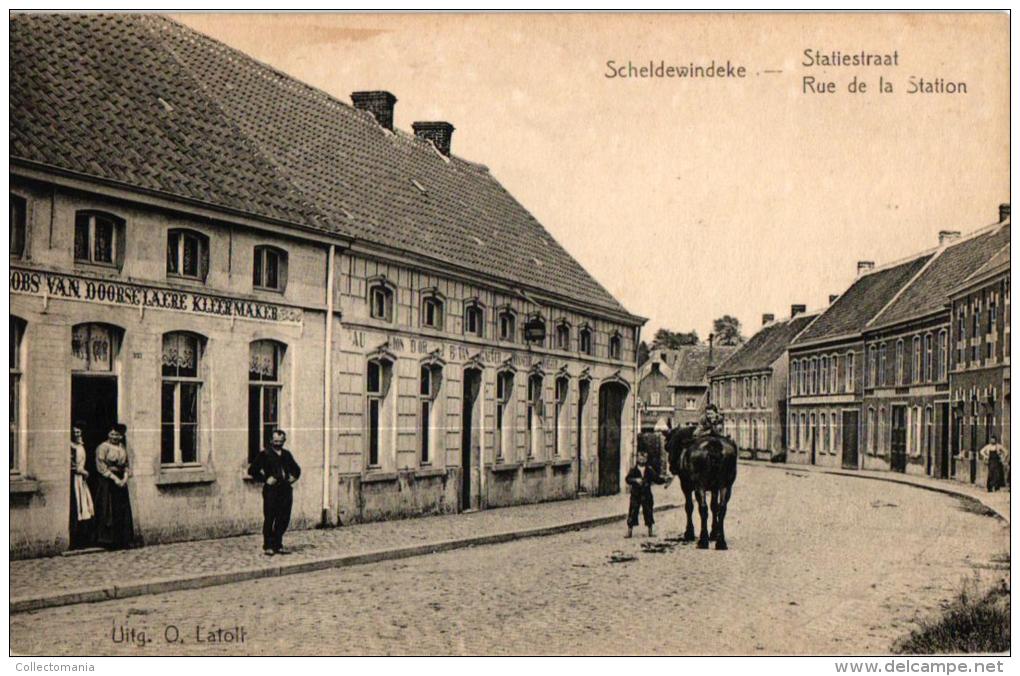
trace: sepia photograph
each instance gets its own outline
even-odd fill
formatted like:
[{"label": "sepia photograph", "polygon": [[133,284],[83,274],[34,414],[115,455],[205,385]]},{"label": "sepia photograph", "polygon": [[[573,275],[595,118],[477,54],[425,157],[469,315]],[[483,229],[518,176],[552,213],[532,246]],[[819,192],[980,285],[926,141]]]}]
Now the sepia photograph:
[{"label": "sepia photograph", "polygon": [[523,656],[828,657],[833,671],[1003,673],[1011,657],[1010,210],[1010,12],[174,12],[54,10],[9,12],[9,662],[20,671],[93,671],[100,657]]}]

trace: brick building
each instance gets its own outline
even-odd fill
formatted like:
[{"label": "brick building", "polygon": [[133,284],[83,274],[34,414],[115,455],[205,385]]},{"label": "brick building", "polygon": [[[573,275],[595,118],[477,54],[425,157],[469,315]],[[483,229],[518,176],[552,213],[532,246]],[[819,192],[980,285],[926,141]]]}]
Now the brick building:
[{"label": "brick building", "polygon": [[580,490],[617,493],[634,445],[636,348],[643,320],[622,308],[483,167],[451,154],[452,124],[415,122],[413,135],[392,127],[395,97],[385,92],[355,92],[350,106],[161,16],[15,15],[10,20],[11,390],[11,556],[56,553],[68,547],[68,435],[72,420],[84,420],[90,452],[116,419],[126,423],[133,476],[129,486],[139,541],[158,542],[254,531],[261,520],[260,491],[244,477],[248,461],[277,427],[289,431],[288,444],[305,471],[295,495],[294,523],[305,527],[570,497]]},{"label": "brick building", "polygon": [[638,401],[641,431],[650,432],[672,425],[675,414],[675,392],[671,385],[674,374],[674,366],[679,355],[677,350],[656,348],[650,351],[648,360],[639,367],[637,377]]},{"label": "brick building", "polygon": [[1010,450],[1010,251],[1008,242],[950,293],[950,370],[949,375],[950,407],[953,417],[951,433],[954,453],[951,459],[950,475],[961,481],[983,482],[987,475],[987,465],[977,457],[977,452],[993,434]]},{"label": "brick building", "polygon": [[904,286],[881,312],[868,322],[865,332],[864,393],[861,415],[864,469],[884,469],[947,478],[952,474],[950,435],[949,335],[950,329],[949,292],[986,263],[1010,238],[1009,224],[996,224],[960,239],[958,232],[940,232],[940,246],[921,271]]},{"label": "brick building", "polygon": [[804,305],[793,305],[789,318],[775,321],[772,314],[763,315],[763,327],[713,371],[711,377],[712,400],[724,415],[724,432],[737,443],[743,455],[753,458],[769,458],[785,452],[787,445],[788,346],[817,316],[818,312],[806,313]]}]

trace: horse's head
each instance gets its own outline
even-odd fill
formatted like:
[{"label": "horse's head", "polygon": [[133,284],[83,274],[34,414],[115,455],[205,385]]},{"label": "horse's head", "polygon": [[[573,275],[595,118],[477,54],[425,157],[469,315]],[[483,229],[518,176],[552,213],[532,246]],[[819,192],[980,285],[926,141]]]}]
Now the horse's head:
[{"label": "horse's head", "polygon": [[694,429],[690,427],[676,427],[665,432],[666,440],[666,451],[668,456],[670,472],[675,475],[679,474],[681,459],[683,452],[694,440]]}]

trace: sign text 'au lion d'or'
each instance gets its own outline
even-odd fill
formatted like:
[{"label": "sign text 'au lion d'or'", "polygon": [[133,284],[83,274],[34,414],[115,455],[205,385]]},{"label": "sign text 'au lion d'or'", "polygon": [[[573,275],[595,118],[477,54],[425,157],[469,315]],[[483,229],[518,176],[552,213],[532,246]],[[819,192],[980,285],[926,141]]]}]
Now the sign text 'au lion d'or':
[{"label": "sign text 'au lion d'or'", "polygon": [[122,306],[147,308],[246,320],[297,323],[302,321],[301,309],[259,302],[172,289],[164,289],[119,282],[22,269],[11,269],[9,277],[9,289],[11,293],[46,296],[50,298]]}]

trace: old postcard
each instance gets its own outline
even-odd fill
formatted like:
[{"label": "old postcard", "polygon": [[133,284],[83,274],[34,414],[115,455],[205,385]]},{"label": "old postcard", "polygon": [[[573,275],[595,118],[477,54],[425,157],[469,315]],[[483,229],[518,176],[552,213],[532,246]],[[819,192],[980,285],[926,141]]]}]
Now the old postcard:
[{"label": "old postcard", "polygon": [[[518,655],[831,656],[839,670],[923,671],[903,655],[1000,654],[1010,651],[1010,18],[1008,13],[631,13],[600,14],[14,13],[9,16],[9,417],[10,650],[22,671],[91,670],[90,656]],[[1002,671],[1003,661],[985,657],[970,671]]]}]

